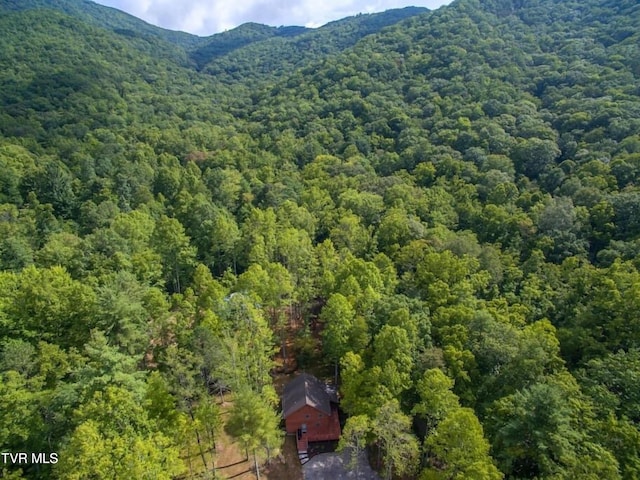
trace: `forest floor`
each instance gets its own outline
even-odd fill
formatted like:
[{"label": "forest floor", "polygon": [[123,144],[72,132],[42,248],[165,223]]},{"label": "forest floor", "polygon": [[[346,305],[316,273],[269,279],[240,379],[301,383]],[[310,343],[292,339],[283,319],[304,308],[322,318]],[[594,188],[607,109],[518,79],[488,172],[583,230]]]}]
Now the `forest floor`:
[{"label": "forest floor", "polygon": [[[250,480],[257,479],[252,459],[246,460],[245,454],[241,450],[239,446],[229,437],[224,435],[226,438],[221,439],[217,461],[218,469],[218,477],[227,479]],[[281,454],[271,460],[270,464],[264,464],[260,465],[261,479],[274,480],[288,479],[293,480],[302,480],[302,468],[298,459],[295,443],[293,437],[286,436]]]},{"label": "forest floor", "polygon": [[[214,478],[245,480],[252,480],[257,479],[252,456],[247,459],[246,453],[242,450],[238,443],[221,429],[216,439],[216,450],[213,456],[211,452],[204,454],[207,462],[207,470],[211,471],[212,463],[215,459],[217,477]],[[293,480],[302,480],[302,469],[297,454],[296,445],[293,437],[287,436],[280,454],[272,459],[270,463],[260,462],[260,471],[261,479],[274,480],[288,479]],[[194,474],[186,478],[212,478],[206,476],[201,455],[193,450],[191,458],[191,468]],[[223,419],[227,416],[232,406],[231,402],[226,397],[224,402],[221,406]]]}]

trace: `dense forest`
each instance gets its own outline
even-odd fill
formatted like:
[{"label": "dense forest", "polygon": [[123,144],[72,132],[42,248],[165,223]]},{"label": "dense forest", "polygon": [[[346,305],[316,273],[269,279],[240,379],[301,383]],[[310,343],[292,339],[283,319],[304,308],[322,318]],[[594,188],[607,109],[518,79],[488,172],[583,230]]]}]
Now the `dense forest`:
[{"label": "dense forest", "polygon": [[[196,461],[208,471],[206,478],[225,478],[215,465],[216,439],[223,433],[235,438],[257,468],[278,454],[283,438],[274,373],[287,364],[337,378],[346,423],[340,445],[378,457],[381,477],[415,479],[638,479],[640,473],[640,5],[634,0],[458,0],[435,11],[411,8],[349,18],[315,29],[250,25],[207,38],[166,31],[87,0],[0,0],[0,449],[4,452],[57,452],[58,461],[47,464],[2,462],[0,479],[150,479],[197,478]],[[231,399],[233,407],[222,415],[219,397]]]}]

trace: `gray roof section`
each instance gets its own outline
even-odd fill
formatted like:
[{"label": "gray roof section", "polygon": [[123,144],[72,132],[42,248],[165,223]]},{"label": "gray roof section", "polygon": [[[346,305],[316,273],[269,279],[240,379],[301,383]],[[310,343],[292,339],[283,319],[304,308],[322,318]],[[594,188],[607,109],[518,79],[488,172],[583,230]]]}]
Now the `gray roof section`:
[{"label": "gray roof section", "polygon": [[284,389],[283,400],[283,414],[285,418],[294,412],[306,405],[310,406],[329,415],[331,414],[330,397],[323,382],[311,375],[303,373],[287,384]]}]

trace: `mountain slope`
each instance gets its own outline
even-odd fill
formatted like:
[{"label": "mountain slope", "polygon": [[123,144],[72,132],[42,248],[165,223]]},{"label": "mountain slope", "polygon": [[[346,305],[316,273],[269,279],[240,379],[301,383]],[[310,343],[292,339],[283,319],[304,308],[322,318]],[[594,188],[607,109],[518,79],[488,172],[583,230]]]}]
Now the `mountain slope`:
[{"label": "mountain slope", "polygon": [[[373,14],[359,15],[332,22],[316,29],[297,30],[272,29],[270,37],[243,47],[219,51],[214,55],[204,53],[209,48],[205,46],[194,53],[194,57],[203,70],[228,82],[241,82],[262,77],[271,78],[279,77],[308,64],[317,58],[335,54],[349,48],[365,37],[414,16],[426,13],[428,9],[413,7],[408,7]],[[212,42],[213,46],[218,36],[214,36]]]},{"label": "mountain slope", "polygon": [[38,9],[52,10],[64,13],[92,24],[112,31],[121,35],[132,37],[156,37],[185,48],[192,47],[198,44],[201,38],[187,33],[167,30],[147,23],[135,17],[117,9],[97,4],[90,0],[0,0],[0,11],[22,11]]},{"label": "mountain slope", "polygon": [[263,42],[268,39],[275,37],[294,37],[309,30],[303,27],[271,27],[264,25],[253,23],[246,23],[226,32],[220,33],[207,38],[206,43],[191,52],[190,55],[194,60],[200,69],[205,65],[215,59],[231,53],[235,50],[256,42]]},{"label": "mountain slope", "polygon": [[[33,8],[0,15],[0,417],[0,447],[3,452],[61,452],[58,465],[5,465],[2,473],[31,479],[107,477],[135,478],[151,470],[157,478],[201,475],[193,456],[200,442],[203,468],[219,437],[199,427],[221,423],[210,392],[244,394],[245,410],[262,403],[263,443],[274,457],[278,444],[273,352],[279,350],[283,367],[312,368],[327,379],[339,373],[341,401],[353,431],[380,453],[388,475],[410,478],[533,478],[634,480],[640,471],[640,106],[640,6],[629,0],[459,0],[446,7],[363,33],[385,15],[355,17],[306,33],[251,24],[209,39],[200,59],[212,61],[199,70],[185,48],[156,34],[124,35],[112,28],[74,13]],[[227,432],[248,439],[239,422]]]},{"label": "mountain slope", "polygon": [[[3,135],[30,138],[51,146],[69,136],[81,139],[87,132],[101,128],[110,128],[113,132],[139,122],[158,125],[180,116],[184,119],[186,110],[192,110],[197,104],[199,113],[193,118],[210,118],[217,105],[204,100],[215,90],[210,78],[197,76],[191,68],[185,54],[178,48],[170,50],[162,39],[132,39],[62,13],[34,9],[15,12],[0,17],[0,66],[0,98],[1,112],[0,131]],[[215,91],[220,94],[225,90],[217,87]]]},{"label": "mountain slope", "polygon": [[[489,153],[509,153],[513,141],[534,137],[558,141],[558,131],[571,135],[560,142],[565,156],[574,156],[574,142],[580,143],[586,136],[590,148],[610,156],[617,151],[617,144],[638,131],[637,109],[638,31],[629,28],[638,22],[638,5],[606,2],[588,8],[577,2],[544,2],[519,8],[512,2],[483,2],[462,0],[428,16],[417,17],[402,26],[364,40],[350,50],[311,66],[262,95],[254,116],[262,124],[266,117],[259,112],[285,111],[272,123],[264,124],[266,129],[291,127],[300,132],[301,125],[322,122],[335,124],[338,115],[350,115],[366,135],[382,134],[379,144],[366,149],[364,154],[389,142],[397,148],[400,135],[407,135],[409,126],[429,133],[430,141],[462,153],[472,147],[489,148]],[[483,131],[506,131],[506,145],[490,147]],[[589,118],[581,129],[562,124],[572,115],[583,110]],[[466,117],[471,123],[466,132],[451,120]],[[527,120],[508,127],[504,115]],[[623,111],[611,110],[611,98],[616,98]],[[594,131],[600,132],[614,143],[588,135]],[[340,149],[340,145],[332,144],[331,150]],[[549,14],[557,20],[550,23]]]}]

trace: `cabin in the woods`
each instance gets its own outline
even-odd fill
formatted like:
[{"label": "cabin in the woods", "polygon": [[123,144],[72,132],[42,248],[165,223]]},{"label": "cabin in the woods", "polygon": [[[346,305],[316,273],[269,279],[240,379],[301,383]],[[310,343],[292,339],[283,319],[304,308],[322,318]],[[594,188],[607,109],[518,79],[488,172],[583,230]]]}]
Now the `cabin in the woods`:
[{"label": "cabin in the woods", "polygon": [[327,385],[315,377],[306,373],[300,375],[286,385],[284,389],[283,400],[283,413],[287,433],[296,435],[298,451],[301,461],[306,461],[309,443],[314,442],[338,440],[341,433],[337,405],[338,401],[336,393],[330,389]]}]

